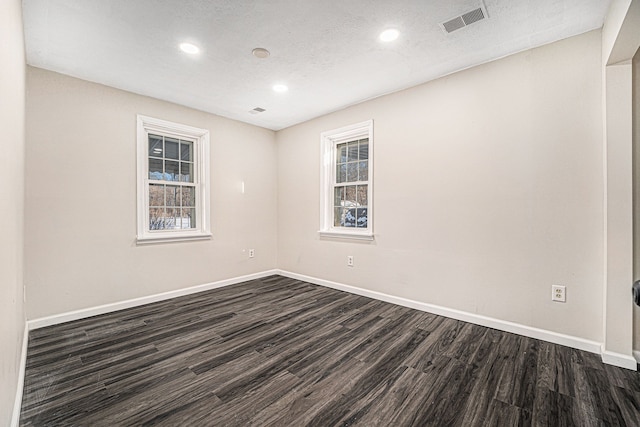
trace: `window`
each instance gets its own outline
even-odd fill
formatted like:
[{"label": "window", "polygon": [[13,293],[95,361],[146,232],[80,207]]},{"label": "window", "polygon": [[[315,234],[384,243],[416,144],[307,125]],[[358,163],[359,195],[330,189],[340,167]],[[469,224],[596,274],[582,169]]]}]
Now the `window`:
[{"label": "window", "polygon": [[321,224],[320,235],[324,237],[334,237],[373,240],[372,196],[373,192],[373,120],[322,133],[321,138],[322,157],[321,178]]},{"label": "window", "polygon": [[138,228],[137,239],[138,243],[151,243],[210,238],[209,215],[209,131],[153,118],[137,115],[138,187]]}]

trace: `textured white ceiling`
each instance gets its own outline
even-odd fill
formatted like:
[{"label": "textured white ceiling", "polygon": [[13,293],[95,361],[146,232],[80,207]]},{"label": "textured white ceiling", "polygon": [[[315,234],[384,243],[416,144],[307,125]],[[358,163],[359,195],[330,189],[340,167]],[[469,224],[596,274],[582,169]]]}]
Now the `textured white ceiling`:
[{"label": "textured white ceiling", "polygon": [[[377,96],[413,86],[462,69],[601,27],[610,2],[606,0],[484,0],[489,18],[447,35],[438,24],[480,6],[482,0],[253,0],[23,0],[27,59],[29,64],[91,81],[173,102],[271,129],[278,130]],[[380,31],[395,26],[401,33],[399,40],[386,44],[377,40]],[[202,52],[196,58],[180,51],[177,46],[185,40],[201,46]],[[264,47],[272,53],[268,59],[256,59],[250,52],[256,47]],[[290,89],[285,93],[276,93],[271,89],[274,83],[285,83]],[[248,114],[255,107],[265,108],[266,112],[256,115]]]}]

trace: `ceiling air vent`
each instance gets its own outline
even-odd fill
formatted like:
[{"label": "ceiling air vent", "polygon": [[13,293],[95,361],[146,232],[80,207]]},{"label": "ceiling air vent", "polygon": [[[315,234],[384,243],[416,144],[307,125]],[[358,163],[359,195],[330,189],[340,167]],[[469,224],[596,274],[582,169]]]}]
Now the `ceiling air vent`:
[{"label": "ceiling air vent", "polygon": [[263,112],[266,111],[265,109],[260,107],[257,107],[249,111],[250,114],[258,114]]},{"label": "ceiling air vent", "polygon": [[481,6],[478,8],[465,13],[459,16],[457,16],[445,22],[440,24],[441,28],[447,33],[451,33],[462,28],[479,21],[486,19],[488,15],[485,8]]}]

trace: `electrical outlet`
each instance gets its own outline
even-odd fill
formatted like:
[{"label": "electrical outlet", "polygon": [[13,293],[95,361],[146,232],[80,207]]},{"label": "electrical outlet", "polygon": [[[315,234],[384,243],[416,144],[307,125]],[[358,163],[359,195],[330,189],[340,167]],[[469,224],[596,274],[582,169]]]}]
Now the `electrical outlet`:
[{"label": "electrical outlet", "polygon": [[566,302],[566,287],[561,285],[553,285],[552,288],[552,301],[565,302]]},{"label": "electrical outlet", "polygon": [[255,254],[255,250],[253,249],[249,249],[249,258],[254,258]]},{"label": "electrical outlet", "polygon": [[347,256],[347,266],[352,267],[354,266],[354,257],[352,256]]}]

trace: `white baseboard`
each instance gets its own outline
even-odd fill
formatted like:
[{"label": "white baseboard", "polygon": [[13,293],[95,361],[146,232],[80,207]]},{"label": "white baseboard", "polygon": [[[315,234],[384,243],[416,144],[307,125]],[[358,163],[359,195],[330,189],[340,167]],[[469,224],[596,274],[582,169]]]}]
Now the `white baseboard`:
[{"label": "white baseboard", "polygon": [[72,321],[129,308],[196,293],[206,291],[273,275],[278,274],[276,269],[237,277],[195,286],[143,297],[82,309],[60,314],[29,320],[27,323],[29,330],[32,330],[62,323]]},{"label": "white baseboard", "polygon": [[503,331],[517,334],[598,354],[601,354],[601,343],[520,324],[475,314],[440,306],[399,297],[326,280],[278,269],[278,274],[291,278],[371,298],[455,319]]},{"label": "white baseboard", "polygon": [[608,351],[604,350],[604,345],[601,349],[601,358],[604,363],[636,371],[638,362],[634,356],[625,354]]},{"label": "white baseboard", "polygon": [[10,423],[11,427],[18,427],[19,423],[24,386],[24,382],[26,367],[26,363],[28,343],[29,329],[27,323],[25,322],[21,352],[20,357],[20,362],[18,374],[18,380],[12,417]]},{"label": "white baseboard", "polygon": [[[507,332],[529,337],[594,353],[600,354],[604,363],[635,370],[637,366],[636,359],[640,360],[640,352],[634,352],[634,357],[606,351],[602,347],[602,343],[516,323],[404,298],[340,283],[278,269],[274,269],[261,272],[168,292],[74,311],[27,321],[26,328],[31,330],[151,303],[253,280],[277,274],[287,277],[395,304]],[[23,358],[21,367],[20,400],[22,394],[28,335],[26,332],[23,346]],[[19,416],[19,407],[18,396],[16,396],[16,405],[18,405],[18,414],[13,417]]]},{"label": "white baseboard", "polygon": [[640,363],[640,351],[638,350],[634,350],[633,353],[633,355],[637,362]]}]

